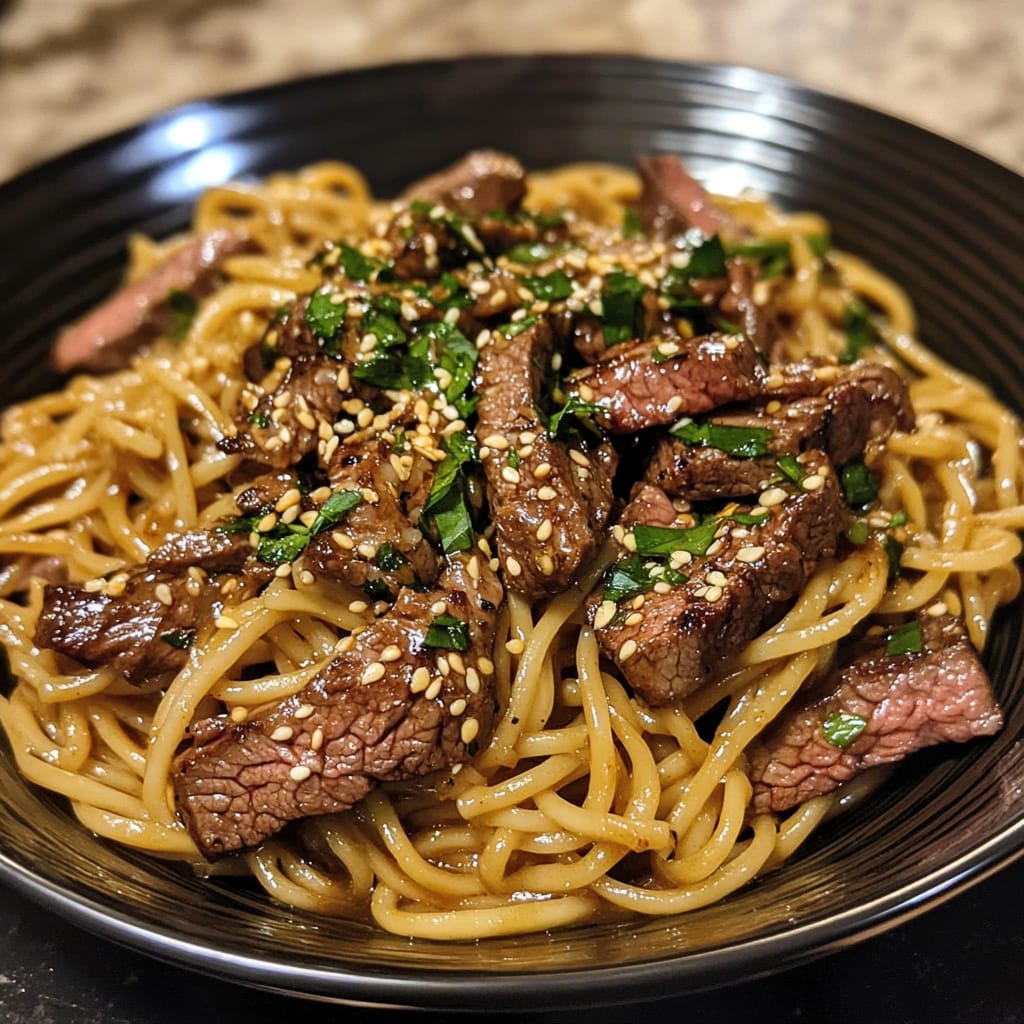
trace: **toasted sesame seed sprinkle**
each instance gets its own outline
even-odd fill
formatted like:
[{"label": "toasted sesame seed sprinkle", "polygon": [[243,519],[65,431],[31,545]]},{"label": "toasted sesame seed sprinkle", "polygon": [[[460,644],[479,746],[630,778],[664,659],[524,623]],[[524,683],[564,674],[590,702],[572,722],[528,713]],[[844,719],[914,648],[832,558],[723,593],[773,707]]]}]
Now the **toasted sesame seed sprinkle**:
[{"label": "toasted sesame seed sprinkle", "polygon": [[481,684],[478,672],[474,667],[468,666],[465,673],[467,689],[473,694],[479,693]]},{"label": "toasted sesame seed sprinkle", "polygon": [[948,613],[948,608],[945,602],[940,600],[940,601],[935,602],[927,608],[927,614],[933,617],[940,617]]},{"label": "toasted sesame seed sprinkle", "polygon": [[477,666],[480,672],[485,675],[489,675],[493,674],[495,666],[492,660],[486,657],[480,657],[477,662]]},{"label": "toasted sesame seed sprinkle", "polygon": [[721,587],[727,585],[728,581],[726,576],[720,570],[713,570],[707,574],[706,580],[709,584]]},{"label": "toasted sesame seed sprinkle", "polygon": [[420,693],[425,691],[430,685],[430,671],[424,666],[420,666],[414,672],[410,684],[410,690],[414,693]]},{"label": "toasted sesame seed sprinkle", "polygon": [[480,577],[480,570],[479,561],[476,555],[473,555],[469,560],[467,564],[467,571],[469,575],[474,581],[478,581]]},{"label": "toasted sesame seed sprinkle", "polygon": [[467,701],[463,698],[458,698],[450,705],[449,710],[452,715],[456,717],[461,716],[465,711],[467,707]]},{"label": "toasted sesame seed sprinkle", "polygon": [[276,568],[274,574],[278,578],[285,578],[291,574],[291,563],[283,563]]},{"label": "toasted sesame seed sprinkle", "polygon": [[766,551],[764,546],[756,545],[758,546],[747,546],[740,548],[736,555],[737,560],[748,564],[756,562],[762,558]]},{"label": "toasted sesame seed sprinkle", "polygon": [[282,725],[275,729],[271,734],[270,739],[275,742],[285,742],[291,740],[294,735],[294,731],[292,727],[286,725]]},{"label": "toasted sesame seed sprinkle", "polygon": [[289,774],[290,777],[293,781],[298,782],[304,781],[310,777],[312,773],[310,768],[304,765],[296,765],[290,769]]},{"label": "toasted sesame seed sprinkle", "polygon": [[774,507],[781,504],[786,498],[787,494],[785,490],[779,487],[772,487],[761,493],[759,497],[758,504],[763,507]]},{"label": "toasted sesame seed sprinkle", "polygon": [[552,536],[553,530],[553,525],[552,520],[546,517],[538,527],[536,531],[536,538],[540,541],[546,541]]},{"label": "toasted sesame seed sprinkle", "polygon": [[674,414],[676,412],[683,406],[683,398],[678,395],[674,395],[668,400],[666,407],[669,412]]},{"label": "toasted sesame seed sprinkle", "polygon": [[824,477],[818,473],[806,475],[801,484],[802,488],[807,491],[816,491],[821,489],[824,485]]},{"label": "toasted sesame seed sprinkle", "polygon": [[637,548],[637,545],[635,537],[632,532],[624,533],[622,545],[631,552],[635,552]]},{"label": "toasted sesame seed sprinkle", "polygon": [[519,472],[511,466],[506,465],[502,469],[500,474],[503,480],[510,483],[515,484],[519,483],[521,478]]},{"label": "toasted sesame seed sprinkle", "polygon": [[445,613],[447,606],[445,600],[440,600],[432,603],[430,610],[435,615],[440,615]]},{"label": "toasted sesame seed sprinkle", "polygon": [[585,402],[593,402],[596,396],[596,395],[592,387],[585,383],[580,383],[578,390],[580,398]]},{"label": "toasted sesame seed sprinkle", "polygon": [[324,733],[322,727],[317,727],[313,732],[310,743],[310,748],[315,751],[319,750],[322,746],[324,741]]},{"label": "toasted sesame seed sprinkle", "polygon": [[349,635],[342,638],[337,641],[334,647],[334,650],[339,653],[346,653],[351,650],[352,650],[355,644],[355,638],[353,635]]},{"label": "toasted sesame seed sprinkle", "polygon": [[520,576],[522,572],[522,567],[518,560],[511,556],[506,559],[505,566],[506,570],[514,577]]},{"label": "toasted sesame seed sprinkle", "polygon": [[636,653],[638,646],[635,640],[629,639],[620,646],[618,653],[618,657],[620,661],[626,661]]},{"label": "toasted sesame seed sprinkle", "polygon": [[402,656],[402,651],[400,647],[396,645],[389,645],[381,652],[380,659],[381,662],[388,663],[399,660]]},{"label": "toasted sesame seed sprinkle", "polygon": [[237,630],[239,626],[238,622],[230,616],[221,614],[215,621],[215,625],[218,629],[233,630]]},{"label": "toasted sesame seed sprinkle", "polygon": [[296,711],[294,717],[299,720],[303,720],[309,717],[313,714],[315,709],[313,705],[306,703],[308,704],[302,704]]},{"label": "toasted sesame seed sprinkle", "polygon": [[537,559],[537,564],[543,575],[550,576],[554,574],[555,567],[553,559],[551,555],[547,553],[542,553]]},{"label": "toasted sesame seed sprinkle", "polygon": [[386,666],[378,660],[369,664],[362,674],[361,679],[362,684],[368,685],[381,680],[386,675]]},{"label": "toasted sesame seed sprinkle", "polygon": [[235,705],[230,712],[230,716],[231,721],[237,723],[244,722],[248,717],[248,709],[240,705]]},{"label": "toasted sesame seed sprinkle", "polygon": [[723,597],[723,590],[721,586],[717,585],[713,585],[706,588],[704,596],[709,603],[715,603]]},{"label": "toasted sesame seed sprinkle", "polygon": [[518,638],[514,638],[506,642],[505,646],[508,653],[512,654],[516,656],[520,655],[525,651],[525,646],[522,640]]},{"label": "toasted sesame seed sprinkle", "polygon": [[601,629],[607,626],[615,616],[617,609],[615,602],[605,600],[601,602],[595,614],[593,625],[595,629]]},{"label": "toasted sesame seed sprinkle", "polygon": [[537,494],[538,498],[543,501],[548,501],[553,500],[556,496],[556,492],[551,486],[544,486],[539,488]]},{"label": "toasted sesame seed sprinkle", "polygon": [[546,479],[552,471],[552,467],[550,463],[546,462],[542,462],[533,470],[533,474],[536,479]]},{"label": "toasted sesame seed sprinkle", "polygon": [[572,461],[578,465],[586,467],[590,467],[590,460],[586,455],[577,449],[569,449],[569,455]]},{"label": "toasted sesame seed sprinkle", "polygon": [[442,676],[446,677],[451,674],[451,666],[446,655],[439,655],[437,658],[437,665]]},{"label": "toasted sesame seed sprinkle", "polygon": [[[467,745],[473,742],[479,734],[479,723],[476,718],[470,717],[463,721],[460,731],[460,736],[463,743]],[[461,765],[457,765],[456,768],[461,768]]]},{"label": "toasted sesame seed sprinkle", "polygon": [[370,542],[364,542],[359,544],[357,550],[360,555],[367,560],[371,560],[377,556],[377,546]]},{"label": "toasted sesame seed sprinkle", "polygon": [[170,607],[173,603],[173,597],[169,585],[164,582],[160,582],[155,588],[154,592],[159,602],[166,606]]},{"label": "toasted sesame seed sprinkle", "polygon": [[264,533],[272,530],[277,524],[277,514],[272,512],[261,518],[257,526],[258,532]]},{"label": "toasted sesame seed sprinkle", "polygon": [[639,612],[632,612],[625,620],[625,626],[632,626],[640,624],[643,620],[643,614]]},{"label": "toasted sesame seed sprinkle", "polygon": [[429,700],[435,700],[441,692],[444,683],[440,677],[435,677],[430,683],[424,694],[425,698]]},{"label": "toasted sesame seed sprinkle", "polygon": [[654,592],[660,594],[666,594],[671,592],[672,588],[670,584],[664,581],[656,582],[653,587]]}]

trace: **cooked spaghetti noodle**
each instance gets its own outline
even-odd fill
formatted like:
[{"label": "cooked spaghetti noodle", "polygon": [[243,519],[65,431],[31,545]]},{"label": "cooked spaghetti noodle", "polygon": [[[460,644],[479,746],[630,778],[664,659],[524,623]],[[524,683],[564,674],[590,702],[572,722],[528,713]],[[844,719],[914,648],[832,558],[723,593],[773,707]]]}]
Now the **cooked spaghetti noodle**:
[{"label": "cooked spaghetti noodle", "polygon": [[[891,584],[889,555],[875,539],[821,565],[788,614],[749,644],[725,673],[672,708],[648,708],[602,660],[582,605],[611,558],[607,553],[587,568],[578,586],[534,607],[512,594],[500,619],[492,667],[500,712],[495,730],[471,762],[427,779],[380,786],[349,812],[308,818],[227,863],[247,869],[274,898],[306,910],[341,915],[365,914],[393,933],[433,939],[467,939],[561,927],[610,913],[674,914],[713,903],[791,856],[834,805],[834,795],[812,799],[787,816],[747,815],[751,791],[743,751],[848,637],[869,619],[942,606],[964,617],[974,645],[983,648],[993,612],[1018,594],[1024,482],[1020,423],[982,385],[945,364],[916,341],[913,313],[904,292],[860,259],[830,248],[825,259],[807,240],[827,233],[827,224],[814,214],[784,214],[759,198],[719,200],[757,239],[788,244],[789,266],[757,286],[780,313],[786,357],[836,356],[845,346],[843,312],[858,298],[875,309],[880,340],[863,354],[907,376],[919,429],[893,435],[872,466],[881,479],[880,511],[905,510],[900,577]],[[193,233],[242,226],[260,251],[231,256],[179,344],[164,337],[126,369],[102,376],[77,376],[62,389],[6,411],[0,456],[0,633],[17,686],[0,701],[0,717],[21,773],[34,783],[65,796],[79,821],[97,835],[160,855],[202,863],[194,843],[176,816],[168,781],[173,759],[193,721],[225,712],[235,720],[299,692],[332,656],[338,642],[373,619],[363,594],[347,585],[292,568],[231,609],[231,622],[200,634],[183,670],[138,688],[108,668],[83,669],[33,643],[45,589],[31,571],[42,559],[59,559],[72,582],[94,581],[139,564],[171,533],[215,526],[236,513],[232,478],[242,457],[220,452],[215,443],[230,433],[243,388],[241,354],[260,340],[274,311],[320,286],[320,270],[311,260],[325,239],[367,240],[387,212],[354,168],[327,162],[262,184],[211,189],[196,205]],[[616,229],[639,192],[633,173],[581,164],[530,176],[527,209],[572,212],[581,220]],[[177,245],[138,238],[131,245],[131,279],[157,264]],[[725,704],[712,736],[697,724]]]}]

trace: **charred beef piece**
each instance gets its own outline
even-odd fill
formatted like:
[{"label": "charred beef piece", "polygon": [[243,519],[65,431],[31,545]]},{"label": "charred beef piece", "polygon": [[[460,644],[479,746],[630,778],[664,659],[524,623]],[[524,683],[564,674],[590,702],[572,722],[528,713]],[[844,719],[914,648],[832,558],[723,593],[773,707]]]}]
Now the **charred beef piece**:
[{"label": "charred beef piece", "polygon": [[[885,635],[869,637],[854,646],[849,659],[782,714],[748,752],[749,775],[753,784],[752,813],[782,812],[814,797],[829,792],[867,768],[898,761],[920,748],[948,741],[959,742],[995,733],[1002,727],[1002,715],[985,672],[960,620],[947,615],[935,617],[924,613],[918,620],[922,641],[920,653],[887,655]],[[842,745],[830,741],[825,730],[841,725],[843,716],[854,737]]]},{"label": "charred beef piece", "polygon": [[496,525],[498,555],[505,569],[508,586],[533,599],[565,590],[575,573],[597,549],[612,506],[611,483],[617,461],[610,445],[601,443],[586,449],[581,443],[553,440],[539,420],[537,408],[553,349],[552,333],[546,321],[538,321],[514,336],[495,331],[492,343],[481,352],[477,439],[489,453],[483,460],[491,517]]},{"label": "charred beef piece", "polygon": [[310,452],[315,450],[323,432],[331,431],[345,401],[350,395],[339,390],[338,379],[343,364],[330,356],[300,356],[292,361],[279,385],[261,398],[252,413],[246,413],[243,430],[218,442],[218,448],[227,454],[240,454],[280,471],[294,465]]},{"label": "charred beef piece", "polygon": [[741,237],[745,232],[727,213],[717,206],[700,184],[688,174],[680,160],[673,155],[647,155],[637,160],[637,167],[641,180],[641,193],[638,204],[638,212],[644,228],[651,234],[667,236],[683,234],[694,227],[707,237],[720,233],[733,237]]},{"label": "charred beef piece", "polygon": [[[416,777],[465,761],[489,735],[494,711],[491,665],[495,620],[503,600],[502,588],[484,558],[474,555],[453,558],[435,591],[425,593],[403,590],[392,609],[357,635],[351,648],[335,657],[300,693],[238,725],[224,717],[196,724],[196,744],[179,755],[173,767],[172,780],[180,814],[204,856],[212,857],[258,844],[293,819],[348,809],[378,783]],[[432,609],[438,601],[445,603],[445,614],[468,624],[468,649],[457,658],[449,650],[426,646],[427,633],[438,614]]]},{"label": "charred beef piece", "polygon": [[[834,555],[838,536],[846,524],[847,513],[835,474],[822,452],[808,452],[803,458],[804,488],[789,488],[785,500],[771,506],[762,525],[742,525],[729,518],[720,518],[715,540],[704,556],[685,556],[678,568],[689,580],[666,588],[666,592],[648,591],[638,609],[627,599],[620,608],[602,606],[603,590],[591,598],[589,614],[604,653],[617,663],[634,690],[653,706],[669,705],[700,687],[799,594],[820,561]],[[634,528],[647,509],[653,508],[658,518],[650,525],[665,526],[665,504],[652,493],[657,490],[649,484],[638,487],[639,510],[634,504],[624,512],[624,523]],[[762,506],[740,507],[729,514],[761,514]]]},{"label": "charred beef piece", "polygon": [[61,335],[52,351],[52,365],[59,374],[74,370],[109,371],[125,367],[134,353],[143,345],[154,340],[168,324],[169,298],[173,292],[182,291],[199,298],[208,292],[219,267],[231,255],[255,251],[255,244],[246,235],[226,229],[217,229],[187,242],[166,259],[134,282],[124,286]]},{"label": "charred beef piece", "polygon": [[466,216],[483,215],[497,210],[511,212],[519,207],[526,192],[525,172],[521,164],[513,157],[496,150],[473,150],[447,168],[418,181],[405,190],[401,198],[403,202],[423,201],[433,203]]},{"label": "charred beef piece", "polygon": [[835,467],[861,456],[868,445],[882,443],[895,430],[913,430],[914,417],[905,383],[897,372],[878,364],[861,363],[847,368],[828,367],[839,374],[832,383],[813,378],[823,389],[821,393],[780,403],[777,399],[762,399],[748,412],[719,413],[709,418],[711,424],[744,429],[768,429],[772,434],[764,443],[772,455],[742,459],[716,447],[691,445],[673,437],[662,438],[654,449],[645,477],[671,495],[699,501],[725,497],[738,497],[757,493],[777,472],[776,456],[816,449],[824,450]]},{"label": "charred beef piece", "polygon": [[[761,391],[765,373],[756,351],[747,339],[740,336],[712,335],[674,342],[645,341],[616,347],[607,358],[572,375],[565,389],[584,400],[595,402],[602,407],[601,422],[614,434],[630,434],[648,427],[669,424],[686,415],[695,415],[729,403],[750,399]],[[664,357],[667,343],[674,354]]]},{"label": "charred beef piece", "polygon": [[394,454],[389,444],[377,437],[337,447],[328,467],[328,477],[332,490],[355,490],[362,493],[364,499],[348,513],[341,525],[316,537],[305,555],[313,570],[365,589],[372,596],[392,596],[403,586],[433,583],[437,573],[437,553],[416,526],[433,474],[433,464],[413,446],[404,457]]},{"label": "charred beef piece", "polygon": [[755,268],[750,264],[737,259],[728,259],[727,264],[728,286],[718,306],[721,313],[728,319],[736,322],[744,334],[759,352],[770,357],[778,333],[773,311],[758,304],[754,296],[754,288],[757,278]]},{"label": "charred beef piece", "polygon": [[154,570],[175,570],[183,572],[193,566],[202,568],[205,573],[240,572],[252,558],[253,550],[248,535],[226,533],[215,530],[196,530],[174,535],[150,553],[147,559],[147,568]]}]

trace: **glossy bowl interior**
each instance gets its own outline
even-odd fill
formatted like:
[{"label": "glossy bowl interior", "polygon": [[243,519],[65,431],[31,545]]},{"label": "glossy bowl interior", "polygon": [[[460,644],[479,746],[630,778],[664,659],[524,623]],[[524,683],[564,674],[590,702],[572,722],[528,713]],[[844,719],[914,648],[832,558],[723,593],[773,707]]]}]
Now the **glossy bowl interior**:
[{"label": "glossy bowl interior", "polygon": [[[533,168],[589,158],[627,163],[640,151],[674,150],[717,191],[758,188],[789,208],[817,208],[831,219],[836,244],[864,255],[906,285],[920,312],[921,334],[938,352],[985,380],[1016,410],[1024,410],[1023,285],[1024,207],[1021,178],[992,162],[913,126],[762,73],[729,67],[610,58],[481,59],[400,66],[321,77],[190,106],[50,162],[0,187],[0,345],[7,402],[53,386],[45,358],[53,330],[117,284],[128,231],[169,232],[186,224],[189,205],[203,187],[333,156],[360,164],[382,195],[474,146],[495,145],[517,153]],[[1020,601],[1003,612],[986,658],[1007,716],[1006,729],[993,740],[918,754],[870,803],[823,829],[791,864],[718,905],[686,915],[465,944],[413,942],[380,933],[364,923],[294,914],[235,881],[199,882],[173,865],[97,840],[77,827],[60,801],[23,783],[0,744],[0,877],[84,927],[176,963],[238,981],[318,998],[427,1007],[575,1007],[693,990],[778,969],[879,931],[1004,864],[1024,847],[1024,755],[1017,740],[1024,723],[1024,670],[1019,639],[1024,612]]]}]

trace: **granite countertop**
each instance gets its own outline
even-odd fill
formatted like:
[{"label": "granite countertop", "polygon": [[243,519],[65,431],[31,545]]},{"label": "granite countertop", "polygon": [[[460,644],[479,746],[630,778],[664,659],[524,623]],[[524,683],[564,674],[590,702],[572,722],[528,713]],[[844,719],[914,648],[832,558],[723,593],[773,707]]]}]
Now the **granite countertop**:
[{"label": "granite countertop", "polygon": [[317,72],[390,61],[474,53],[615,52],[745,64],[776,72],[897,114],[964,143],[1016,169],[1024,171],[1024,5],[1015,0],[691,0],[549,0],[375,0],[365,3],[307,0],[0,0],[0,181],[43,159],[183,101]]}]

